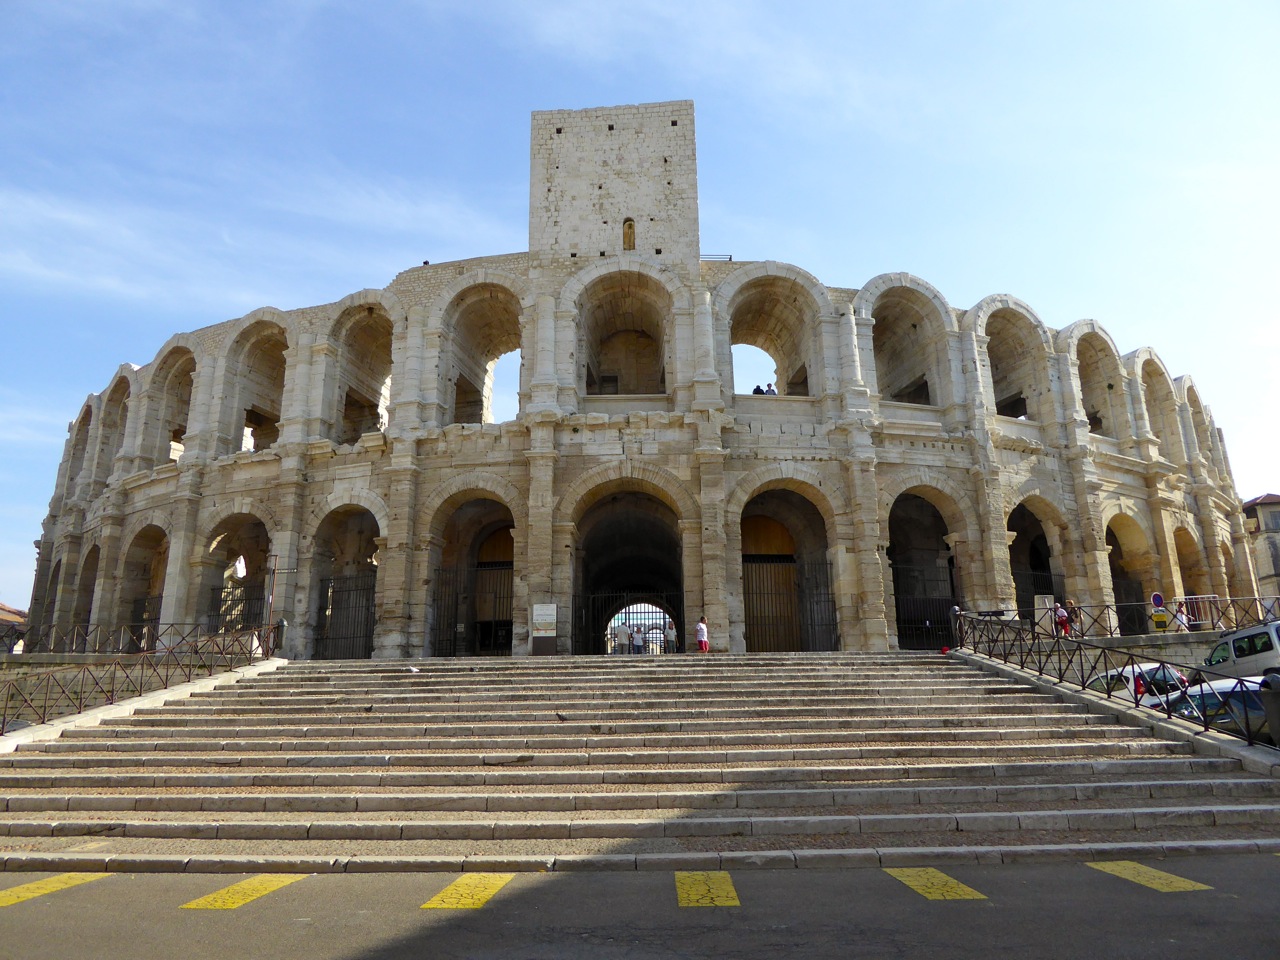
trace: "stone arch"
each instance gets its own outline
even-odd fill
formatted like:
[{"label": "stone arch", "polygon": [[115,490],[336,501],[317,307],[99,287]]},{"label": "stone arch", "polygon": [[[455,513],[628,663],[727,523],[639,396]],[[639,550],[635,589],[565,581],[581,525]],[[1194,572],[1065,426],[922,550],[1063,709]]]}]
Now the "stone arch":
[{"label": "stone arch", "polygon": [[1068,524],[1061,508],[1042,493],[1037,485],[1029,482],[1018,492],[1016,501],[1010,507],[1007,497],[1004,514],[1006,532],[1009,536],[1008,559],[1016,606],[1022,620],[1036,619],[1035,597],[1051,595],[1060,603],[1068,600],[1066,578],[1072,572],[1068,565],[1071,544],[1064,542]]},{"label": "stone arch", "polygon": [[142,446],[142,455],[153,463],[159,465],[178,460],[185,451],[184,439],[187,434],[199,362],[194,351],[184,344],[174,344],[158,355],[156,360],[147,368]]},{"label": "stone arch", "polygon": [[882,401],[918,404],[945,407],[957,401],[952,377],[951,334],[958,330],[950,307],[937,289],[910,274],[884,274],[872,279],[855,297],[854,307],[858,322],[871,325],[876,390]]},{"label": "stone arch", "polygon": [[1156,440],[1158,453],[1164,459],[1175,463],[1184,461],[1184,446],[1178,421],[1176,393],[1173,380],[1161,358],[1148,346],[1129,353],[1124,359],[1126,371],[1140,398],[1136,403],[1145,413],[1149,434]]},{"label": "stone arch", "polygon": [[731,345],[748,345],[764,351],[775,363],[778,394],[806,397],[810,392],[809,377],[820,376],[819,366],[823,358],[813,347],[819,317],[836,313],[825,289],[812,275],[790,265],[768,262],[740,267],[717,287],[712,299],[713,316],[729,328]]},{"label": "stone arch", "polygon": [[263,523],[273,540],[284,531],[281,522],[268,503],[247,495],[239,495],[227,500],[221,500],[201,517],[201,530],[212,532],[228,519],[238,515],[251,515]]},{"label": "stone arch", "polygon": [[1073,402],[1077,413],[1088,421],[1090,432],[1117,439],[1131,434],[1132,427],[1126,399],[1126,374],[1120,359],[1120,354],[1110,334],[1094,320],[1081,320],[1060,331],[1056,338],[1057,349],[1072,359]]},{"label": "stone arch", "polygon": [[[1194,437],[1196,447],[1201,458],[1214,474],[1218,473],[1217,462],[1213,442],[1213,434],[1214,430],[1209,410],[1202,402],[1198,391],[1190,375],[1183,375],[1175,381],[1175,393],[1185,406],[1189,419],[1187,427]],[[1189,443],[1187,462],[1191,461]]]},{"label": "stone arch", "polygon": [[197,606],[210,630],[220,631],[248,629],[265,623],[269,614],[268,603],[277,524],[274,516],[250,497],[238,497],[219,508],[217,520],[202,527],[202,539],[200,543]]},{"label": "stone arch", "polygon": [[125,363],[119,367],[107,389],[101,395],[94,447],[93,474],[94,481],[105,482],[114,470],[114,458],[124,452],[128,435],[130,409],[136,402],[136,398],[140,396],[136,374],[137,368]]},{"label": "stone arch", "polygon": [[701,510],[697,499],[675,473],[660,466],[629,461],[606,464],[588,471],[569,484],[558,501],[554,512],[555,522],[576,523],[598,500],[619,489],[628,489],[650,494],[674,511],[679,521],[684,522],[701,520]]},{"label": "stone arch", "polygon": [[978,512],[972,496],[950,477],[925,468],[914,468],[906,471],[890,473],[880,485],[880,515],[886,523],[894,502],[903,494],[912,494],[928,501],[941,515],[952,533],[963,532],[967,539],[976,539],[978,535],[977,518]]},{"label": "stone arch", "polygon": [[832,543],[838,542],[837,518],[845,513],[847,508],[838,489],[830,491],[823,486],[824,480],[819,472],[802,464],[789,461],[779,461],[752,469],[736,481],[726,500],[725,515],[726,523],[736,523],[746,506],[754,497],[769,490],[791,490],[813,503],[822,516]]},{"label": "stone arch", "polygon": [[443,330],[446,312],[464,291],[477,286],[490,286],[504,288],[519,302],[522,313],[532,314],[536,298],[536,292],[530,283],[517,275],[492,268],[478,268],[464,273],[445,285],[429,304],[421,305],[410,311],[410,320],[419,319],[424,323],[426,332],[439,332]]},{"label": "stone arch", "polygon": [[433,487],[419,508],[419,516],[425,518],[424,530],[437,539],[442,535],[451,513],[459,505],[473,499],[493,499],[505,506],[510,512],[518,530],[523,530],[527,524],[527,506],[520,490],[512,483],[498,475],[481,471],[470,471],[453,477],[444,483]]},{"label": "stone arch", "polygon": [[532,295],[527,285],[504,273],[488,270],[475,270],[459,278],[438,297],[426,319],[426,334],[436,356],[435,371],[436,393],[441,423],[493,423],[492,401],[495,363],[511,352],[520,352],[523,366],[525,321],[532,313]]},{"label": "stone arch", "polygon": [[232,453],[251,448],[255,451],[266,450],[278,440],[288,376],[287,353],[293,346],[284,316],[273,308],[260,308],[236,323],[224,355],[223,406],[219,417],[220,433],[226,435],[217,453]]},{"label": "stone arch", "polygon": [[582,293],[590,286],[600,279],[616,273],[636,273],[647,277],[666,290],[671,300],[673,310],[677,312],[692,311],[693,307],[692,297],[687,287],[674,272],[637,254],[623,254],[619,256],[600,259],[591,266],[579,271],[569,278],[561,289],[557,304],[557,309],[571,313],[575,312]]},{"label": "stone arch", "polygon": [[396,372],[395,355],[396,329],[404,327],[404,314],[399,302],[393,295],[374,290],[366,290],[348,297],[332,308],[336,314],[325,336],[332,350],[331,371],[325,377],[334,387],[325,391],[324,419],[331,439],[338,444],[354,444],[362,435],[386,430],[391,425],[393,381]]},{"label": "stone arch", "polygon": [[84,470],[88,455],[97,406],[97,397],[92,397],[84,403],[79,414],[69,427],[70,445],[65,483],[67,496],[74,496],[76,481]]},{"label": "stone arch", "polygon": [[309,511],[304,536],[305,540],[312,543],[321,524],[334,512],[345,507],[356,507],[366,509],[371,513],[379,528],[381,535],[385,536],[390,527],[390,510],[383,499],[371,490],[355,488],[332,493]]},{"label": "stone arch", "polygon": [[964,314],[960,326],[962,330],[971,330],[979,341],[986,341],[985,349],[988,371],[985,385],[992,391],[987,400],[998,415],[1027,418],[1043,423],[1056,419],[1049,360],[1053,353],[1053,343],[1046,326],[1029,306],[1016,298],[1006,295],[993,295],[984,299]]}]

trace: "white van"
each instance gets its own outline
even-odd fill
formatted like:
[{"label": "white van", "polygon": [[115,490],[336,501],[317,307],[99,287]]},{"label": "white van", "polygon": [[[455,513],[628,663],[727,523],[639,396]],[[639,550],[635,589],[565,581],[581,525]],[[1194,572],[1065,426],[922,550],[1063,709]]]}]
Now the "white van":
[{"label": "white van", "polygon": [[1222,634],[1222,638],[1203,662],[1207,673],[1233,677],[1245,677],[1269,674],[1280,674],[1280,620],[1243,628]]}]

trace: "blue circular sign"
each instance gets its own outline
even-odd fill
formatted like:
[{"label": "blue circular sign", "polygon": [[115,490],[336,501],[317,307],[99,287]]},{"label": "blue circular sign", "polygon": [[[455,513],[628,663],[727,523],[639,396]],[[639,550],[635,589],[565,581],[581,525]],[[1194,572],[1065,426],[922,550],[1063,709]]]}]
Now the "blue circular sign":
[{"label": "blue circular sign", "polygon": [[1156,608],[1161,608],[1164,606],[1162,594],[1155,592],[1151,596],[1151,605]]}]

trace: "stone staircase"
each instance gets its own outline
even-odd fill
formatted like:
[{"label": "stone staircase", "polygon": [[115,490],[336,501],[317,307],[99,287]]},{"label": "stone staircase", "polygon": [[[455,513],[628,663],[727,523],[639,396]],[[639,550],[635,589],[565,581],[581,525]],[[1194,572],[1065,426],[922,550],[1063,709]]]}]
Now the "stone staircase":
[{"label": "stone staircase", "polygon": [[1236,759],[1197,755],[1188,741],[1166,739],[938,654],[880,654],[628,657],[287,664],[221,687],[0,753],[0,856],[6,869],[244,871],[672,869],[884,865],[1057,856],[1081,858],[1280,848],[1280,779],[1247,773]]}]

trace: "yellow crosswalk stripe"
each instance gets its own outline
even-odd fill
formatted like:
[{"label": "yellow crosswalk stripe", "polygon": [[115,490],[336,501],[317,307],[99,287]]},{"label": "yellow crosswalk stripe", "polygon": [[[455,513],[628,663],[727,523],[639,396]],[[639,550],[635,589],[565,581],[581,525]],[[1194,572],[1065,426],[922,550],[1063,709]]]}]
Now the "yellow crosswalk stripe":
[{"label": "yellow crosswalk stripe", "polygon": [[952,878],[936,868],[885,868],[885,872],[897,879],[924,897],[931,900],[987,900],[985,895]]},{"label": "yellow crosswalk stripe", "polygon": [[0,891],[0,907],[9,906],[51,893],[104,878],[110,875],[106,873],[66,873]]},{"label": "yellow crosswalk stripe", "polygon": [[235,909],[300,880],[304,879],[306,875],[286,874],[268,874],[257,876],[244,880],[182,905],[181,909],[220,910]]},{"label": "yellow crosswalk stripe", "polygon": [[1087,862],[1089,867],[1142,885],[1161,892],[1182,892],[1208,890],[1212,887],[1130,861],[1107,861],[1105,862]]},{"label": "yellow crosswalk stripe", "polygon": [[427,902],[422,905],[422,909],[477,909],[484,906],[493,896],[515,877],[515,873],[472,873],[464,875],[450,884]]},{"label": "yellow crosswalk stripe", "polygon": [[729,873],[722,871],[698,872],[682,872],[675,872],[675,882],[679,907],[709,907],[740,906],[741,904]]}]

